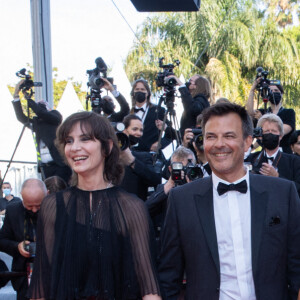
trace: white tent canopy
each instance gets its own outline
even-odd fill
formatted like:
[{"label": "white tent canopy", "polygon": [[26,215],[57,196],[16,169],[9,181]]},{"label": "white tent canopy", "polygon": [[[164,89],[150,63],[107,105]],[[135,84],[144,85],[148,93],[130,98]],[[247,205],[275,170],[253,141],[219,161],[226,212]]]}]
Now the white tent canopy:
[{"label": "white tent canopy", "polygon": [[61,98],[57,107],[57,109],[62,115],[64,120],[65,119],[71,114],[76,112],[83,111],[84,109],[77,95],[71,82],[69,80],[68,82]]}]

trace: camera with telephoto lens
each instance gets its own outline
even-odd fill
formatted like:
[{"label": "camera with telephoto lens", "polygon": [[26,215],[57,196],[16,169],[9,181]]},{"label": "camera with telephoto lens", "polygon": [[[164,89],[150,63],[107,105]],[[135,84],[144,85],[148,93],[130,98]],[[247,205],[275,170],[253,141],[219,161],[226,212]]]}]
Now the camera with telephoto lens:
[{"label": "camera with telephoto lens", "polygon": [[185,166],[180,162],[175,162],[171,163],[171,179],[174,181],[176,185],[182,185],[186,183],[187,183],[186,178],[182,179],[181,176],[181,171],[183,171],[186,176],[192,181],[203,177],[203,173],[201,168],[199,165],[193,164],[191,160],[189,158],[188,162],[189,161],[187,165]]},{"label": "camera with telephoto lens", "polygon": [[31,257],[35,257],[36,251],[36,242],[30,242],[29,244],[25,244],[25,241],[24,244],[24,250],[28,252],[29,252],[30,256]]},{"label": "camera with telephoto lens", "polygon": [[105,104],[105,100],[102,99],[101,94],[102,90],[101,89],[105,84],[103,78],[107,79],[112,85],[113,83],[113,78],[109,77],[107,77],[107,67],[104,61],[101,57],[99,57],[95,60],[96,66],[96,68],[89,70],[86,71],[89,77],[88,83],[87,84],[90,89],[90,93],[87,94],[86,99],[86,109],[88,109],[88,103],[89,99],[91,102],[91,106],[93,111],[100,114]]},{"label": "camera with telephoto lens", "polygon": [[194,128],[193,127],[192,132],[194,135],[194,137],[192,141],[191,142],[191,146],[193,142],[195,142],[195,146],[196,146],[198,150],[203,151],[203,133],[201,128]]},{"label": "camera with telephoto lens", "polygon": [[262,67],[258,67],[256,70],[257,73],[256,78],[256,79],[261,78],[260,82],[258,83],[256,88],[259,92],[261,97],[263,98],[264,102],[267,102],[272,94],[272,93],[269,87],[271,86],[269,85],[280,85],[280,80],[271,80],[267,78],[269,73],[268,71],[263,69]]},{"label": "camera with telephoto lens", "polygon": [[95,59],[96,66],[97,67],[91,70],[87,70],[86,72],[89,76],[88,86],[92,89],[96,90],[100,90],[104,85],[105,83],[103,79],[101,78],[104,78],[108,80],[112,85],[113,83],[113,78],[111,77],[107,77],[107,66],[104,61],[101,57],[99,57]]},{"label": "camera with telephoto lens", "polygon": [[34,82],[32,79],[31,74],[30,76],[25,68],[24,68],[16,72],[16,76],[20,77],[25,79],[23,83],[20,85],[20,89],[27,91],[33,87],[40,87],[42,86],[42,82]]},{"label": "camera with telephoto lens", "polygon": [[173,75],[174,75],[174,71],[173,73],[174,68],[180,64],[180,62],[181,61],[177,60],[174,61],[176,65],[172,64],[163,64],[164,57],[160,57],[162,58],[159,58],[159,67],[163,69],[163,71],[160,71],[157,76],[156,81],[157,87],[165,87],[165,88],[173,90],[177,83],[176,79],[174,78],[167,78],[168,76]]},{"label": "camera with telephoto lens", "polygon": [[257,127],[253,129],[253,138],[263,137],[262,136],[263,134],[262,127]]},{"label": "camera with telephoto lens", "polygon": [[115,133],[117,137],[119,147],[121,151],[122,151],[128,148],[130,145],[129,139],[127,135],[123,133],[124,128],[125,130],[125,126],[123,123],[119,122],[110,122],[115,131]]}]

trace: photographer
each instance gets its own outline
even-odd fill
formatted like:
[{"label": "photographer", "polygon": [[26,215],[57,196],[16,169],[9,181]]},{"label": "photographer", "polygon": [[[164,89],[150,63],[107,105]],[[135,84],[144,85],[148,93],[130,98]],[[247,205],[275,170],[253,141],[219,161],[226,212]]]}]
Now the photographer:
[{"label": "photographer", "polygon": [[122,94],[114,88],[114,86],[105,78],[101,78],[104,82],[103,88],[112,93],[112,94],[118,102],[120,106],[120,111],[116,113],[115,110],[114,112],[115,106],[113,100],[110,96],[107,95],[102,97],[103,102],[104,100],[103,108],[103,112],[106,117],[112,122],[122,122],[124,117],[129,114],[130,109],[128,104],[126,100]]},{"label": "photographer", "polygon": [[182,137],[186,128],[191,128],[195,127],[196,123],[196,119],[199,114],[206,108],[210,106],[208,99],[210,98],[211,94],[211,87],[209,81],[204,77],[197,74],[192,76],[186,84],[183,84],[178,77],[172,75],[167,78],[174,78],[179,86],[179,92],[180,92],[184,109],[181,119],[180,124],[180,128]]},{"label": "photographer", "polygon": [[40,179],[28,179],[23,182],[21,193],[23,202],[19,201],[8,205],[6,211],[3,226],[0,231],[0,251],[7,253],[13,257],[12,267],[12,271],[17,272],[24,273],[24,276],[15,277],[11,280],[13,288],[17,291],[17,300],[23,300],[28,299],[26,297],[28,286],[28,271],[32,269],[32,265],[35,254],[36,228],[38,213],[41,203],[47,192],[45,184]]},{"label": "photographer", "polygon": [[254,110],[254,97],[255,91],[257,87],[263,78],[259,77],[253,82],[246,105],[247,110],[250,116],[252,116],[254,123],[255,124],[263,114],[267,113],[271,113],[275,114],[279,116],[283,123],[283,136],[280,143],[280,146],[285,153],[292,153],[289,142],[290,136],[295,129],[295,111],[292,109],[287,109],[282,106],[282,97],[284,93],[283,88],[281,84],[272,84],[272,81],[268,88],[268,101],[270,105],[265,113],[265,109],[260,109]]},{"label": "photographer", "polygon": [[300,130],[295,130],[292,134],[290,138],[290,143],[293,154],[298,155],[296,156],[300,156]]},{"label": "photographer", "polygon": [[262,136],[261,138],[263,150],[261,151],[250,154],[246,161],[252,163],[252,171],[255,173],[267,176],[279,177],[294,181],[299,195],[300,195],[300,158],[295,155],[288,154],[280,151],[279,146],[280,141],[283,137],[284,129],[283,123],[277,114],[264,114],[259,120],[257,126],[262,128]]},{"label": "photographer", "polygon": [[[128,148],[120,152],[120,159],[121,163],[125,166],[125,173],[121,185],[128,192],[136,194],[138,197],[145,201],[147,198],[148,187],[156,187],[161,181],[161,175],[155,171],[153,164],[152,155],[148,152],[135,151]],[[136,146],[140,142],[143,135],[143,124],[141,120],[138,116],[134,115],[129,115],[124,118],[125,129],[123,132],[128,136],[131,146],[131,147]]]},{"label": "photographer", "polygon": [[[169,170],[171,174],[167,182],[163,184],[158,185],[156,191],[147,199],[146,204],[155,227],[156,237],[159,238],[160,231],[164,222],[167,206],[167,201],[168,195],[171,189],[180,184],[184,184],[190,182],[191,180],[182,169],[180,172],[180,175],[176,174],[174,175],[172,171],[172,163],[182,163],[182,166],[185,167],[190,163],[195,164],[196,162],[194,154],[191,150],[183,146],[179,146],[173,153],[171,157],[171,165],[169,166]],[[177,180],[174,178],[176,176]]]},{"label": "photographer", "polygon": [[197,163],[201,165],[203,176],[204,177],[211,175],[211,169],[209,165],[204,152],[203,143],[203,136],[201,127],[202,119],[202,114],[201,114],[197,116],[196,123],[196,128],[186,128],[184,133],[182,145],[187,148],[191,149],[194,153],[196,156]]},{"label": "photographer", "polygon": [[[135,114],[137,116],[142,120],[143,126],[143,135],[140,139],[139,144],[136,148],[137,151],[156,151],[157,147],[157,142],[159,137],[159,133],[162,126],[165,112],[164,108],[156,106],[150,102],[151,92],[149,85],[147,81],[143,79],[139,79],[134,82],[131,90],[132,104],[131,114]],[[164,137],[161,142],[161,147],[162,149],[168,145],[172,141]]]},{"label": "photographer", "polygon": [[41,158],[41,164],[40,166],[44,174],[44,179],[55,175],[59,176],[65,180],[68,184],[71,174],[71,170],[64,162],[54,144],[54,141],[56,137],[56,130],[62,120],[62,116],[58,111],[50,109],[46,101],[40,101],[37,103],[31,99],[26,100],[28,107],[32,109],[36,115],[35,117],[31,118],[28,116],[24,115],[19,97],[19,93],[22,89],[23,79],[16,86],[12,103],[18,120],[36,133],[36,142]]}]

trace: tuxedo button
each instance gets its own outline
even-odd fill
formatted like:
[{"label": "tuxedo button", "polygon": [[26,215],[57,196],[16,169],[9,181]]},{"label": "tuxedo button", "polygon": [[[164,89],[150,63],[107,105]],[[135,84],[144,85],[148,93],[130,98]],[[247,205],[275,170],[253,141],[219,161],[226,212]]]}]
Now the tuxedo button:
[{"label": "tuxedo button", "polygon": [[220,291],[220,288],[218,288],[220,287],[216,288],[216,290],[219,294]]}]

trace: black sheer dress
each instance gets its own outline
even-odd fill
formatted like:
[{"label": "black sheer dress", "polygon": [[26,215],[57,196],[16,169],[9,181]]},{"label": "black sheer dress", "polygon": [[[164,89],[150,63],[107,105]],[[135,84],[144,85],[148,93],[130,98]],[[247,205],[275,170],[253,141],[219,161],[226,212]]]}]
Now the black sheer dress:
[{"label": "black sheer dress", "polygon": [[28,296],[34,299],[42,298],[59,300],[72,299],[120,300],[139,299],[146,294],[160,294],[153,257],[150,245],[150,230],[148,214],[143,202],[133,195],[126,192],[118,187],[89,192],[81,190],[75,187],[71,187],[65,191],[50,195],[43,200],[39,217],[37,233],[37,254],[35,258],[34,269]]}]

